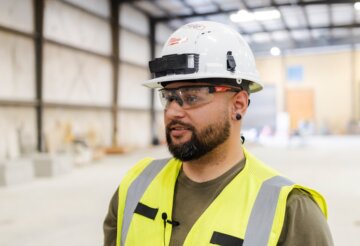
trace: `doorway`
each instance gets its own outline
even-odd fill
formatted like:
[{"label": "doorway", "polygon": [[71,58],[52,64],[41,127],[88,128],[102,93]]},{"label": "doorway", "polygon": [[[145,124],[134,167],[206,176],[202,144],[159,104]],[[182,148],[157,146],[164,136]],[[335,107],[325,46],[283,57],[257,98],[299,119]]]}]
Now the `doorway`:
[{"label": "doorway", "polygon": [[311,88],[288,88],[286,91],[286,108],[288,113],[290,117],[290,129],[293,131],[298,128],[303,123],[314,123],[315,118],[314,107],[314,90]]}]

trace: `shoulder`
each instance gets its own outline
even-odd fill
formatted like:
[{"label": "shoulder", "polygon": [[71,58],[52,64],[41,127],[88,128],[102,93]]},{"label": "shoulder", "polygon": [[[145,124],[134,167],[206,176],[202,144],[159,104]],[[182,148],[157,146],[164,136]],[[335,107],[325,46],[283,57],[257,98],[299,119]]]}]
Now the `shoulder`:
[{"label": "shoulder", "polygon": [[295,206],[306,206],[308,207],[312,205],[312,204],[316,205],[315,201],[312,198],[310,193],[303,189],[295,188],[289,194],[287,201],[287,208],[291,208]]},{"label": "shoulder", "polygon": [[284,224],[278,245],[286,246],[289,245],[328,246],[333,245],[331,234],[325,217],[317,203],[313,199],[310,193],[302,189],[293,189],[288,196]]},{"label": "shoulder", "polygon": [[288,215],[297,214],[301,214],[303,219],[305,218],[309,219],[314,217],[309,216],[310,214],[315,215],[316,215],[315,219],[321,218],[325,220],[326,222],[326,218],[319,206],[313,198],[312,196],[307,190],[299,188],[295,188],[290,192],[288,197],[287,199],[286,212]]}]

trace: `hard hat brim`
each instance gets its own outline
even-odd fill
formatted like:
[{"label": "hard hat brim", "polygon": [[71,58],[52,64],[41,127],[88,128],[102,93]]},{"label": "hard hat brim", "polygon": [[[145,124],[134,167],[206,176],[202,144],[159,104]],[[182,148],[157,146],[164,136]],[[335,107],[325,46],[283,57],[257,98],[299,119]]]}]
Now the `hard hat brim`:
[{"label": "hard hat brim", "polygon": [[252,74],[244,74],[240,76],[238,74],[231,76],[233,75],[227,75],[227,76],[222,73],[198,73],[194,74],[180,74],[168,76],[161,77],[148,80],[143,83],[143,85],[149,88],[155,89],[158,88],[163,88],[163,85],[169,82],[179,81],[190,81],[196,79],[216,78],[237,79],[247,80],[252,82],[250,85],[250,92],[252,93],[260,91],[264,87],[260,84],[259,80],[260,81],[259,77]]}]

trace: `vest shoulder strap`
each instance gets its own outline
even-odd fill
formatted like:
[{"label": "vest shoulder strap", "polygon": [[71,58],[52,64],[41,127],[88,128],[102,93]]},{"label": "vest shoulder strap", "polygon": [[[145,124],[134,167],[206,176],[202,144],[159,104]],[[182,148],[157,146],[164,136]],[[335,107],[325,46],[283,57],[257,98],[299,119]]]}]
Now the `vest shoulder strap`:
[{"label": "vest shoulder strap", "polygon": [[133,214],[139,202],[145,191],[151,182],[169,161],[170,157],[165,159],[160,159],[152,161],[136,178],[130,185],[127,193],[124,211],[122,224],[121,239],[121,245],[125,245],[126,237],[129,229]]},{"label": "vest shoulder strap", "polygon": [[250,215],[245,235],[244,242],[243,246],[267,246],[273,223],[281,189],[285,186],[289,186],[294,184],[293,182],[281,176],[275,176],[263,182],[256,199]]}]

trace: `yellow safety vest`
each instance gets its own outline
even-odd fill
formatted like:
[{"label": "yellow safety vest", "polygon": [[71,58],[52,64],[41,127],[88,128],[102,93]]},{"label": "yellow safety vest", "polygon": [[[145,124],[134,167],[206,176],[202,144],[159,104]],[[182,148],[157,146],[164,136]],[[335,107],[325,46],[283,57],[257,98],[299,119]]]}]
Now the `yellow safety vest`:
[{"label": "yellow safety vest", "polygon": [[[319,193],[311,189],[298,185],[279,175],[276,171],[265,165],[244,149],[246,163],[244,168],[223,190],[199,218],[193,226],[187,236],[184,245],[188,246],[217,245],[276,246],[282,230],[285,213],[287,197],[292,189],[297,188],[304,190],[310,194],[317,203],[324,214],[327,218],[327,209],[325,200]],[[117,235],[117,246],[132,246],[143,245],[160,246],[169,244],[172,230],[172,226],[166,222],[166,218],[171,219],[175,185],[181,165],[181,161],[174,159],[155,160],[148,158],[142,160],[128,172],[119,186],[119,193]]]}]

